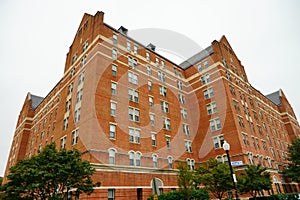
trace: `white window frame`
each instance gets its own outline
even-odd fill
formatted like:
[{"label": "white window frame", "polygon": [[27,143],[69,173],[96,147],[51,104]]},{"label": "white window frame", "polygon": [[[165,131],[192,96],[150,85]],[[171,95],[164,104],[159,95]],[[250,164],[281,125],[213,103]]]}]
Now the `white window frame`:
[{"label": "white window frame", "polygon": [[131,143],[140,144],[140,134],[141,130],[139,129],[130,127],[129,130],[129,142]]},{"label": "white window frame", "polygon": [[217,112],[217,107],[216,102],[211,102],[211,103],[206,105],[208,115],[211,115]]},{"label": "white window frame", "polygon": [[140,117],[139,109],[133,107],[129,107],[128,112],[129,116],[129,120],[132,121],[139,122],[140,119],[139,115]]},{"label": "white window frame", "polygon": [[217,131],[221,129],[221,123],[219,118],[215,118],[215,119],[210,120],[210,127],[211,131]]},{"label": "white window frame", "polygon": [[223,144],[225,140],[224,141],[224,136],[223,135],[219,135],[214,137],[213,138],[213,145],[215,149],[219,149],[223,147]]}]

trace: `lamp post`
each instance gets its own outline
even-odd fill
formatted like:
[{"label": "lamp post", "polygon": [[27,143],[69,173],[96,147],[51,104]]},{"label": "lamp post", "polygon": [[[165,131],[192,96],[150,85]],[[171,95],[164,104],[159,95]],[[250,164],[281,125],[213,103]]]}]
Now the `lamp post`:
[{"label": "lamp post", "polygon": [[232,182],[235,190],[236,200],[239,200],[239,197],[237,189],[237,184],[236,184],[237,182],[235,174],[234,175],[233,170],[231,162],[229,153],[230,147],[229,142],[228,144],[225,140],[223,144],[223,148],[225,151],[227,156],[230,169]]}]

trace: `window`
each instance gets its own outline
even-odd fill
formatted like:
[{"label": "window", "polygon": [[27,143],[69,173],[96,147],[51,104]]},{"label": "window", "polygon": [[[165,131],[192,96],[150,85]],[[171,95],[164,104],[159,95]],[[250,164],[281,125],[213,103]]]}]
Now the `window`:
[{"label": "window", "polygon": [[201,64],[198,64],[197,68],[199,73],[200,72],[202,71],[202,67]]},{"label": "window", "polygon": [[239,125],[244,128],[245,127],[243,119],[241,116],[237,116]]},{"label": "window", "polygon": [[151,126],[155,126],[155,118],[154,114],[150,114],[149,117],[150,115],[150,122]]},{"label": "window", "polygon": [[117,93],[116,88],[117,90],[117,84],[114,82],[112,82],[111,85],[111,91],[112,95],[116,95]]},{"label": "window", "polygon": [[134,152],[129,152],[129,160],[130,166],[134,166],[134,156],[135,158]]},{"label": "window", "polygon": [[153,167],[156,168],[158,167],[157,160],[157,155],[155,154],[152,156],[153,160]]},{"label": "window", "polygon": [[244,143],[246,147],[249,147],[250,145],[248,137],[248,135],[244,133],[242,133],[242,138]]},{"label": "window", "polygon": [[208,67],[208,62],[206,61],[205,60],[203,64],[205,69],[209,68]]},{"label": "window", "polygon": [[85,52],[88,47],[88,41],[85,41],[83,45],[83,52]]},{"label": "window", "polygon": [[115,152],[117,152],[113,149],[109,149],[109,164],[115,164]]},{"label": "window", "polygon": [[147,74],[150,75],[152,74],[151,69],[151,67],[149,66],[147,66]]},{"label": "window", "polygon": [[213,88],[211,87],[209,88],[207,88],[207,89],[203,91],[204,95],[204,98],[207,99],[212,98],[214,95]]},{"label": "window", "polygon": [[82,84],[84,81],[84,71],[80,73],[79,76],[78,81],[78,85]]},{"label": "window", "polygon": [[155,60],[156,60],[156,65],[159,66],[159,58],[157,56]]},{"label": "window", "polygon": [[108,189],[108,200],[115,200],[115,189]]},{"label": "window", "polygon": [[170,149],[170,136],[166,136],[166,145],[167,149]]},{"label": "window", "polygon": [[210,127],[211,131],[215,131],[221,129],[221,124],[219,119],[218,118],[216,119],[210,120]]},{"label": "window", "polygon": [[152,146],[156,146],[156,135],[153,131],[151,134]]},{"label": "window", "polygon": [[248,158],[251,165],[254,165],[253,154],[250,152],[248,152]]},{"label": "window", "polygon": [[171,156],[168,156],[168,165],[169,169],[172,169],[173,167],[173,160]]},{"label": "window", "polygon": [[113,41],[113,44],[117,44],[118,42],[118,36],[115,34],[113,34],[113,39],[112,37]]},{"label": "window", "polygon": [[163,82],[165,82],[166,78],[165,73],[158,71],[158,79]]},{"label": "window", "polygon": [[128,56],[128,66],[132,67],[133,65],[132,57]]},{"label": "window", "polygon": [[240,111],[239,102],[237,100],[233,100],[233,104],[236,111]]},{"label": "window", "polygon": [[267,151],[267,146],[265,141],[263,140],[261,140],[262,144],[264,150]]},{"label": "window", "polygon": [[182,108],[180,108],[181,116],[183,119],[187,119],[187,113],[186,109]]},{"label": "window", "polygon": [[169,111],[169,107],[167,102],[165,101],[161,101],[161,110],[166,113],[170,112]]},{"label": "window", "polygon": [[117,50],[113,48],[112,51],[112,57],[113,59],[117,59],[118,54]]},{"label": "window", "polygon": [[72,57],[72,64],[74,64],[77,60],[77,53],[73,55],[75,56]]},{"label": "window", "polygon": [[272,164],[271,159],[270,157],[267,157],[267,161],[268,161],[269,168],[272,168]]},{"label": "window", "polygon": [[73,131],[72,134],[72,145],[73,145],[77,144],[78,140],[78,137],[79,129],[77,129]]},{"label": "window", "polygon": [[152,81],[150,80],[148,80],[148,90],[151,91],[152,91]]},{"label": "window", "polygon": [[131,44],[128,40],[127,42],[127,50],[130,51],[131,51]]},{"label": "window", "polygon": [[192,142],[187,140],[185,141],[183,142],[185,142],[185,146],[186,152],[192,152]]},{"label": "window", "polygon": [[61,146],[60,144],[60,149],[64,149],[66,146],[66,136],[64,136],[65,137],[62,137],[60,142]]},{"label": "window", "polygon": [[80,107],[76,109],[74,115],[74,121],[75,123],[79,122],[80,118],[80,112],[81,108]]},{"label": "window", "polygon": [[149,106],[152,107],[154,106],[154,100],[152,96],[149,96]]},{"label": "window", "polygon": [[73,89],[73,83],[71,83],[68,87],[68,95],[70,95],[72,93]]},{"label": "window", "polygon": [[129,141],[133,143],[140,143],[140,130],[135,128],[129,128]]},{"label": "window", "polygon": [[150,59],[150,55],[149,52],[146,52],[146,59],[149,63]]},{"label": "window", "polygon": [[229,88],[232,95],[236,96],[235,89],[233,86],[229,85]]},{"label": "window", "polygon": [[65,119],[64,117],[63,130],[66,130],[68,127],[68,117],[66,117]]},{"label": "window", "polygon": [[131,66],[135,69],[137,69],[138,65],[138,63],[137,59],[133,59],[133,66]]},{"label": "window", "polygon": [[183,94],[178,94],[178,98],[180,103],[183,104],[185,103],[185,98]]},{"label": "window", "polygon": [[171,130],[170,121],[171,120],[165,117],[163,117],[163,128],[167,130]]},{"label": "window", "polygon": [[183,88],[183,83],[182,82],[177,80],[177,88],[180,90],[184,89]]},{"label": "window", "polygon": [[214,147],[215,149],[222,148],[224,142],[224,138],[223,135],[219,135],[221,136],[217,136],[213,138]]},{"label": "window", "polygon": [[195,168],[194,163],[195,165],[195,161],[193,159],[189,159],[188,157],[187,161],[187,165],[189,170],[194,170]]},{"label": "window", "polygon": [[81,88],[78,92],[77,90],[76,99],[76,103],[80,102],[82,99],[83,89]]},{"label": "window", "polygon": [[138,83],[138,75],[132,72],[128,72],[128,81],[133,84],[137,85]]},{"label": "window", "polygon": [[72,68],[71,72],[70,70],[70,78],[72,78],[75,74],[75,68]]},{"label": "window", "polygon": [[66,100],[66,105],[65,112],[69,111],[71,107],[71,100],[70,98],[67,102]]},{"label": "window", "polygon": [[183,124],[183,131],[185,135],[190,135],[190,129],[188,124]]},{"label": "window", "polygon": [[208,115],[209,115],[213,114],[217,112],[217,109],[216,102],[213,102],[211,103],[207,105],[206,104]]},{"label": "window", "polygon": [[129,100],[134,102],[138,102],[139,100],[139,95],[138,91],[132,89],[128,89],[128,92]]},{"label": "window", "polygon": [[117,66],[113,64],[112,65],[112,76],[116,76],[117,74]]},{"label": "window", "polygon": [[136,166],[141,166],[141,153],[137,152],[136,155],[136,161],[135,159],[136,163]]},{"label": "window", "polygon": [[84,55],[82,59],[81,58],[80,66],[83,67],[86,63],[87,55]]},{"label": "window", "polygon": [[165,67],[164,61],[162,59],[161,61],[161,68],[164,69]]},{"label": "window", "polygon": [[138,53],[138,47],[135,45],[134,44],[133,51],[136,56]]},{"label": "window", "polygon": [[160,89],[160,94],[161,96],[165,96],[166,98],[167,94],[167,88],[163,86],[160,85],[159,87]]},{"label": "window", "polygon": [[206,75],[201,77],[202,85],[204,85],[210,82],[210,76],[211,75],[207,74]]},{"label": "window", "polygon": [[116,125],[114,124],[110,124],[110,136],[109,134],[110,138],[111,139],[116,139]]},{"label": "window", "polygon": [[116,108],[117,104],[115,102],[111,102],[110,107],[110,115],[112,116],[116,116]]},{"label": "window", "polygon": [[139,110],[135,108],[130,107],[129,110],[129,120],[138,122],[139,120]]}]

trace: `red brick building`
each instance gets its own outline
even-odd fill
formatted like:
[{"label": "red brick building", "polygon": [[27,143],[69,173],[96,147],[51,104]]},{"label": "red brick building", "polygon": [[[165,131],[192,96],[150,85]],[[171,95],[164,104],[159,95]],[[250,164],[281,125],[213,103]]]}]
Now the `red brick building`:
[{"label": "red brick building", "polygon": [[249,83],[244,68],[224,36],[218,41],[213,41],[210,46],[179,65],[155,52],[155,45],[145,46],[128,36],[126,27],[115,29],[103,22],[104,12],[97,12],[94,16],[85,14],[67,55],[63,77],[44,99],[28,93],[18,119],[6,171],[19,160],[34,155],[47,144],[55,142],[59,148],[76,148],[83,152],[83,157],[95,165],[96,171],[94,179],[102,183],[89,198],[81,195],[81,199],[145,199],[152,194],[153,179],[161,192],[166,192],[177,189],[176,166],[180,163],[186,163],[191,170],[210,158],[215,158],[222,162],[226,162],[226,155],[222,147],[224,139],[231,144],[230,154],[232,161],[239,161],[236,170],[243,170],[247,164],[261,163],[272,173],[274,193],[299,190],[298,185],[286,183],[280,172],[286,164],[287,147],[293,139],[300,136],[300,128],[292,108],[282,90],[266,95],[262,94]]}]

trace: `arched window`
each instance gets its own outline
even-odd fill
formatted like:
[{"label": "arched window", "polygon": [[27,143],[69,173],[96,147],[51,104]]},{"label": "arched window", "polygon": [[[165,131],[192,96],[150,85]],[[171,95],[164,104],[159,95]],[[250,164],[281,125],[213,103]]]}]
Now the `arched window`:
[{"label": "arched window", "polygon": [[113,149],[109,149],[109,164],[115,164],[115,152],[117,152]]},{"label": "arched window", "polygon": [[134,166],[134,152],[132,151],[130,152],[129,153],[129,162],[130,166]]},{"label": "arched window", "polygon": [[136,162],[136,166],[141,166],[141,153],[140,152],[136,152],[135,160]]},{"label": "arched window", "polygon": [[153,154],[152,158],[153,156],[153,167],[156,168],[158,167],[157,162],[157,155],[155,154]]}]

